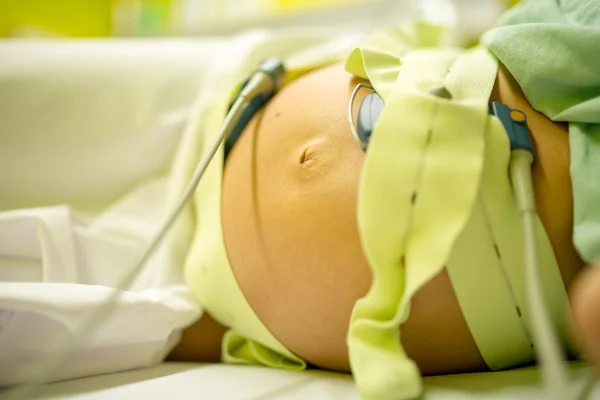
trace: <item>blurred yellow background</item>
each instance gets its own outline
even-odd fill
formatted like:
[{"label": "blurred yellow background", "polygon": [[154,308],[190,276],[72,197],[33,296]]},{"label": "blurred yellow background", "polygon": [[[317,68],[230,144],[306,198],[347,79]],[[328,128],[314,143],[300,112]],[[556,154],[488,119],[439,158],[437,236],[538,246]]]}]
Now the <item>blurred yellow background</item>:
[{"label": "blurred yellow background", "polygon": [[[185,8],[185,3],[191,4],[191,1],[164,0],[0,0],[0,37],[17,36],[58,36],[87,37],[108,36],[114,33],[115,19],[119,20],[118,11],[128,10],[138,19],[137,24],[149,31],[153,30],[157,33],[169,29],[173,23],[171,10],[178,7]],[[255,3],[255,7],[263,7],[270,10],[278,9],[282,11],[296,10],[338,3],[349,3],[366,0],[250,0],[245,3]],[[195,8],[200,13],[205,9],[220,7],[217,3],[225,3],[225,0],[198,0]]]},{"label": "blurred yellow background", "polygon": [[[93,37],[120,35],[125,31],[130,35],[159,35],[177,31],[182,20],[188,17],[184,13],[196,13],[199,21],[204,17],[213,23],[220,17],[226,17],[237,9],[244,8],[240,13],[257,15],[261,13],[282,14],[327,6],[370,1],[374,0],[238,0],[234,1],[220,0],[0,0],[0,37],[29,37],[48,36]],[[512,5],[520,0],[507,0]]]},{"label": "blurred yellow background", "polygon": [[2,37],[28,35],[28,30],[31,35],[41,34],[75,36],[105,36],[111,34],[112,24],[112,9],[114,0],[61,0],[57,1],[47,0],[0,0],[0,33]]},{"label": "blurred yellow background", "polygon": [[0,0],[0,36],[55,36],[90,37],[107,36],[113,34],[117,8],[129,5],[131,9],[137,7],[138,11],[142,11],[140,17],[143,22],[156,25],[165,24],[169,19],[169,12],[172,0]]},{"label": "blurred yellow background", "polygon": [[[346,3],[356,3],[363,0],[272,0],[272,2],[276,7],[278,9],[282,11],[293,10],[300,10],[310,8],[315,8]],[[268,0],[265,1],[268,3]]]}]

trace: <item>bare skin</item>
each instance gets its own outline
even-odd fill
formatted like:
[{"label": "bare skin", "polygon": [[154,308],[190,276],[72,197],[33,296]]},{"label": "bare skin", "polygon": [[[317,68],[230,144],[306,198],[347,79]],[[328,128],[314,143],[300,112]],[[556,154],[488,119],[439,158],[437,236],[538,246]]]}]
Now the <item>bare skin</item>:
[{"label": "bare skin", "polygon": [[595,266],[586,270],[578,276],[573,288],[572,295],[572,305],[575,330],[583,351],[583,355],[595,368],[597,373],[600,374],[600,262],[597,262]]},{"label": "bare skin", "polygon": [[[248,126],[228,158],[224,174],[222,215],[225,242],[232,267],[246,298],[261,320],[279,341],[308,362],[319,367],[341,371],[350,371],[345,337],[354,302],[368,291],[371,281],[371,273],[361,249],[356,220],[356,205],[360,172],[365,155],[351,137],[346,119],[346,109],[351,91],[359,81],[336,64],[304,76],[283,89]],[[491,99],[522,110],[527,114],[538,156],[533,171],[536,199],[540,217],[550,237],[567,289],[583,265],[572,244],[572,207],[567,128],[553,123],[531,108],[515,82],[505,70],[500,69]],[[424,375],[479,371],[486,371],[486,366],[476,346],[456,299],[447,273],[443,271],[420,290],[413,299],[410,318],[402,327],[401,341]],[[174,358],[202,360],[204,355],[214,358],[224,329],[207,316],[188,329],[193,331],[209,330],[205,337],[212,342],[200,344],[199,334],[186,334],[173,354]]]}]

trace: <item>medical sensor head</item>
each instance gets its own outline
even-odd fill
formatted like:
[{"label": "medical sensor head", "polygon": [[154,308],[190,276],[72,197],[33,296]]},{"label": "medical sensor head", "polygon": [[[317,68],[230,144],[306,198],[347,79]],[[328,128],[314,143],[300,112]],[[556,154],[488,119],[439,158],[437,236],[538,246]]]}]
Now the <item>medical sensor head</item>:
[{"label": "medical sensor head", "polygon": [[261,63],[257,71],[261,71],[269,75],[272,80],[273,86],[273,91],[275,92],[280,89],[283,83],[285,76],[285,69],[283,63],[280,59],[276,58],[269,58]]},{"label": "medical sensor head", "polygon": [[226,139],[225,146],[225,156],[226,158],[244,129],[257,112],[267,103],[282,86],[286,72],[282,61],[277,58],[269,58],[261,63],[257,69],[242,85],[231,104],[232,106],[238,99],[247,99],[248,104],[244,111]]},{"label": "medical sensor head", "polygon": [[[362,149],[366,151],[374,128],[385,106],[385,103],[380,95],[375,91],[371,85],[359,83],[354,89],[350,97],[348,109],[348,118],[351,132],[355,140]],[[353,109],[355,97],[361,88],[366,88],[374,91],[364,97],[360,105],[356,122],[354,122],[353,117],[354,113]],[[430,91],[428,93],[440,98],[451,100],[452,96],[446,87],[441,86]]]}]

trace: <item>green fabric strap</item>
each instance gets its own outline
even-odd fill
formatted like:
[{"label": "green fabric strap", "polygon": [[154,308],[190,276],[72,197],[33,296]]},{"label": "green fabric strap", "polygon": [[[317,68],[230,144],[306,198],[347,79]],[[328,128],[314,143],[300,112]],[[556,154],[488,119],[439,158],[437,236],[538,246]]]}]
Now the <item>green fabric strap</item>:
[{"label": "green fabric strap", "polygon": [[[453,245],[469,217],[475,200],[483,165],[484,138],[488,123],[488,100],[496,78],[497,68],[495,60],[483,49],[467,51],[442,47],[445,36],[442,27],[426,23],[417,22],[382,31],[369,42],[353,51],[348,58],[346,68],[349,72],[369,80],[386,104],[371,138],[361,178],[358,205],[358,221],[363,249],[373,272],[373,282],[368,294],[357,302],[352,313],[348,338],[350,361],[360,398],[370,400],[417,398],[422,392],[420,373],[414,361],[408,358],[400,342],[399,327],[408,318],[411,298],[417,290],[441,271],[448,259]],[[444,86],[453,96],[451,101],[431,95],[429,91]]]}]

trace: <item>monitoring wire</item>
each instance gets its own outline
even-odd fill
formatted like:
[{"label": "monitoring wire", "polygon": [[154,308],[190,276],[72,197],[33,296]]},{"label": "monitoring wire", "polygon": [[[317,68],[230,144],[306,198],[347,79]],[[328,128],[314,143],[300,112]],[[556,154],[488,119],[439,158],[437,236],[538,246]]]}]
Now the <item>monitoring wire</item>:
[{"label": "monitoring wire", "polygon": [[82,323],[79,329],[74,335],[65,337],[56,344],[55,350],[37,364],[26,370],[22,382],[4,393],[1,398],[5,400],[19,400],[31,397],[42,384],[49,380],[54,372],[62,366],[84,343],[91,335],[96,327],[106,319],[117,305],[122,295],[133,283],[146,263],[162,242],[169,230],[192,196],[207,168],[224,140],[236,126],[242,115],[251,101],[259,96],[270,97],[275,93],[281,84],[285,72],[281,61],[274,59],[269,59],[252,75],[241,90],[231,107],[220,130],[211,143],[209,148],[197,166],[178,204],[174,207],[157,233],[129,273],[123,278],[111,293]]},{"label": "monitoring wire", "polygon": [[591,369],[593,370],[587,372],[589,373],[584,378],[583,384],[578,395],[575,399],[578,400],[585,400],[591,398],[592,390],[597,382],[597,376],[595,370]]},{"label": "monitoring wire", "polygon": [[566,361],[551,321],[544,297],[537,252],[536,223],[537,218],[531,171],[531,166],[533,162],[533,155],[530,151],[523,149],[514,149],[511,154],[509,171],[517,203],[522,220],[524,238],[525,268],[528,301],[531,309],[531,327],[535,348],[543,379],[547,399],[565,400],[571,398],[568,374],[566,367]]}]

